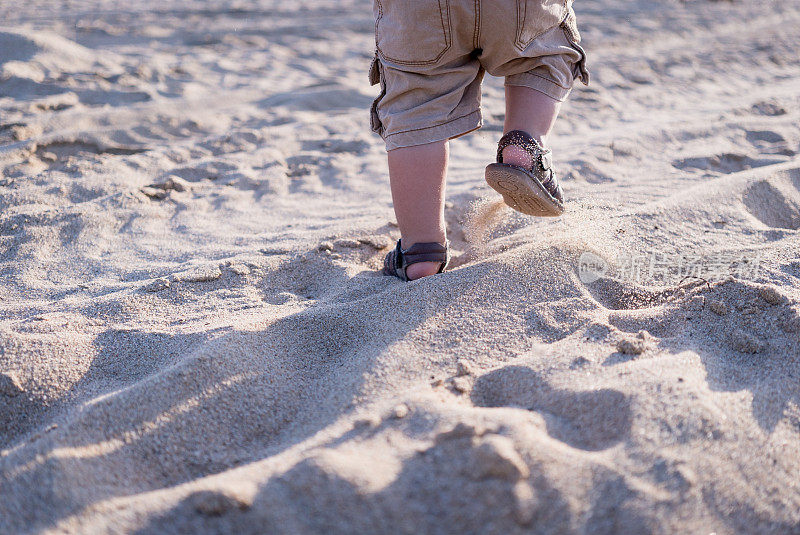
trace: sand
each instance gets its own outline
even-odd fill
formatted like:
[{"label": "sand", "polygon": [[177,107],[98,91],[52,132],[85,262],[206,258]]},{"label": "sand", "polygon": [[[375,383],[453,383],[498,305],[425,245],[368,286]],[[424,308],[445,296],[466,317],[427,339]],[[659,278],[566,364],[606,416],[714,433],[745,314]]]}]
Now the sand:
[{"label": "sand", "polygon": [[443,275],[407,284],[376,273],[397,236],[382,142],[369,131],[368,106],[377,93],[366,78],[374,44],[371,8],[362,1],[138,1],[0,2],[0,533],[800,533],[800,2],[591,0],[576,2],[594,84],[575,89],[551,140],[569,204],[564,218],[530,219],[498,205],[481,172],[492,159],[503,119],[502,80],[484,84],[484,129],[453,142],[447,213],[454,268]]}]

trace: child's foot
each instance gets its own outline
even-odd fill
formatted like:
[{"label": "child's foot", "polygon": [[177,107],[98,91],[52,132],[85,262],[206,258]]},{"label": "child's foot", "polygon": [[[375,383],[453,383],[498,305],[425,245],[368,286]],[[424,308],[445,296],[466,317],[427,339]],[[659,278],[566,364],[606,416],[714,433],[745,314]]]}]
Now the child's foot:
[{"label": "child's foot", "polygon": [[552,168],[551,151],[541,146],[531,135],[519,130],[506,133],[501,139],[498,147],[497,162],[486,167],[486,182],[502,195],[506,204],[516,210],[529,215],[540,216],[560,216],[563,212],[563,193]]},{"label": "child's foot", "polygon": [[526,150],[519,146],[515,145],[509,145],[502,150],[502,162],[511,165],[515,165],[529,170],[533,165],[533,158]]},{"label": "child's foot", "polygon": [[409,281],[415,280],[440,273],[441,263],[431,262],[422,262],[420,263],[414,264],[407,267],[406,273]]},{"label": "child's foot", "polygon": [[387,255],[384,262],[383,274],[396,277],[404,281],[414,280],[443,272],[449,261],[449,244],[431,243],[416,243],[407,249],[402,249],[400,240],[398,240],[396,248]]}]

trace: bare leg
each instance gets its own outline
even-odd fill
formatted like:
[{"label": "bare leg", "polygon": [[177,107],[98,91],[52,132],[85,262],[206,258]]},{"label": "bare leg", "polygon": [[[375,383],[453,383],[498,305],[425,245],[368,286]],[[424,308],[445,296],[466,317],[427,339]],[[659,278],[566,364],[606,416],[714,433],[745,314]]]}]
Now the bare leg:
[{"label": "bare leg", "polygon": [[[527,132],[543,146],[547,147],[547,138],[552,129],[560,109],[560,102],[540,92],[527,87],[519,86],[505,86],[506,109],[504,133],[515,130],[521,130]],[[530,168],[532,164],[530,155],[520,147],[510,146],[503,151],[503,162]]]},{"label": "bare leg", "polygon": [[[445,140],[424,145],[395,149],[388,152],[388,159],[392,196],[396,215],[402,238],[402,246],[405,250],[416,243],[436,242],[444,244],[446,237],[444,214],[445,183],[448,155],[448,145]],[[431,262],[421,262],[407,267],[407,276],[412,280],[435,274],[439,270],[440,264]]]}]

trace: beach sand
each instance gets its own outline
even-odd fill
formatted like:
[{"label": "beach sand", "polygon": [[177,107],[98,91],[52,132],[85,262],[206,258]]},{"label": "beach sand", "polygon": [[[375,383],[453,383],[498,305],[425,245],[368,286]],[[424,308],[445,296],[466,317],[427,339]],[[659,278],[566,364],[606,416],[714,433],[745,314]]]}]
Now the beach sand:
[{"label": "beach sand", "polygon": [[372,6],[351,0],[112,2],[108,0],[0,2],[0,512],[0,533],[718,533],[800,533],[800,2],[585,0],[576,3],[592,78],[592,86],[575,88],[551,141],[569,205],[563,218],[533,219],[508,210],[482,179],[503,125],[502,79],[484,84],[484,129],[452,142],[447,215],[454,264],[446,274],[406,284],[376,272],[399,234],[392,210],[383,142],[369,130],[369,107],[377,92],[366,77],[374,48]]}]

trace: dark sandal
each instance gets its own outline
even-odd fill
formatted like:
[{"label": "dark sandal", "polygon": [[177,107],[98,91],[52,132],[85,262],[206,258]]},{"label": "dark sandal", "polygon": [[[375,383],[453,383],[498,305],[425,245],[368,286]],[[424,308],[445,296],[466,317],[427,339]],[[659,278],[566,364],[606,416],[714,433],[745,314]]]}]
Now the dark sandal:
[{"label": "dark sandal", "polygon": [[404,281],[409,281],[406,271],[408,266],[422,262],[440,262],[441,264],[437,273],[442,273],[445,269],[449,261],[449,243],[442,244],[433,242],[425,243],[417,243],[404,250],[401,247],[401,240],[398,240],[396,248],[385,257],[384,266],[382,273],[389,276],[394,276]]},{"label": "dark sandal", "polygon": [[[561,216],[564,211],[562,190],[552,169],[552,160],[551,151],[542,147],[527,132],[515,130],[505,134],[498,143],[497,162],[487,166],[485,177],[488,184],[495,190],[502,195],[505,203],[512,208],[528,215],[550,217]],[[527,152],[532,157],[533,165],[531,170],[520,166],[503,163],[503,150],[509,146],[518,146]]]}]

